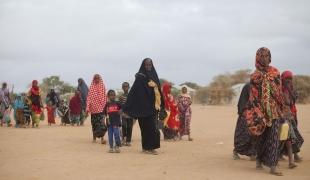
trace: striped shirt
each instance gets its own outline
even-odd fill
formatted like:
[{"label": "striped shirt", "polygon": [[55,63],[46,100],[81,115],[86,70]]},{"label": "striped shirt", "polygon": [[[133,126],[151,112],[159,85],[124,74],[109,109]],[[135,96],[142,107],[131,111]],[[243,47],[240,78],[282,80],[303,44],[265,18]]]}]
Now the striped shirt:
[{"label": "striped shirt", "polygon": [[25,104],[23,109],[24,115],[24,117],[30,117],[32,112],[29,105],[27,104]]},{"label": "striped shirt", "polygon": [[126,93],[122,94],[119,98],[119,102],[122,104],[120,105],[124,105],[127,101],[128,93],[124,94]]}]

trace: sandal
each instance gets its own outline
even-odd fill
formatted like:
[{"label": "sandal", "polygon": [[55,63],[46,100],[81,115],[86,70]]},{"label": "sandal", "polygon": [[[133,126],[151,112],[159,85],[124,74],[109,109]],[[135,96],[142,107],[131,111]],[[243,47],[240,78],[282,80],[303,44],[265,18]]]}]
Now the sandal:
[{"label": "sandal", "polygon": [[297,167],[297,165],[293,163],[291,164],[289,164],[289,169],[293,169]]},{"label": "sandal", "polygon": [[270,174],[277,176],[283,176],[283,173],[281,172],[276,171],[272,172],[271,170]]},{"label": "sandal", "polygon": [[270,172],[270,174],[277,176],[283,176],[282,172],[277,171],[275,166],[272,166]]},{"label": "sandal", "polygon": [[239,160],[240,158],[238,154],[234,151],[233,152],[233,160]]}]

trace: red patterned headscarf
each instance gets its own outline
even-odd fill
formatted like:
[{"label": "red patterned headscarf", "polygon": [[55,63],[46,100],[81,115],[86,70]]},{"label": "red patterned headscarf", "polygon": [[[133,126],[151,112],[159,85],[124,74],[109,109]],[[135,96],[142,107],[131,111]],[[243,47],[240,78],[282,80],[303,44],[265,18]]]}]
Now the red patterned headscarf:
[{"label": "red patterned headscarf", "polygon": [[[106,92],[105,86],[103,81],[100,75],[99,74],[95,74],[88,93],[87,101],[87,105],[86,110],[91,113],[96,114],[94,113],[99,113],[103,112],[104,106],[105,106],[107,101]],[[99,81],[97,84],[95,78],[98,77],[99,77]]]}]

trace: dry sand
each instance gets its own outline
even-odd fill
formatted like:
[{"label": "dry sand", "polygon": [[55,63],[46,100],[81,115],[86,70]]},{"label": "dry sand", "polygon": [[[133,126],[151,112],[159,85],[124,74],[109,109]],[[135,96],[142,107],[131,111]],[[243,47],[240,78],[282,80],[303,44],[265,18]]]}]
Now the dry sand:
[{"label": "dry sand", "polygon": [[0,127],[0,180],[37,180],[41,179],[56,180],[70,179],[81,180],[109,179],[122,180],[130,179],[145,180],[202,180],[225,179],[235,180],[270,179],[298,179],[310,180],[310,147],[308,139],[310,138],[310,125],[309,121],[310,113],[310,105],[299,105],[299,125],[301,132],[305,139],[301,154],[305,160],[294,170],[288,169],[288,161],[280,161],[280,169],[284,174],[283,178],[270,175],[267,167],[262,171],[255,170],[255,163],[244,156],[241,160],[232,160],[233,136],[237,117],[235,106],[193,106],[192,130],[193,142],[186,141],[186,137],[177,142],[161,142],[161,147],[157,156],[144,154],[141,152],[140,131],[137,123],[135,123],[132,147],[121,147],[121,154],[107,154],[108,146],[91,142],[91,131],[89,119],[84,127],[62,127],[58,125],[48,127],[46,122],[41,123],[40,129],[21,129]]}]

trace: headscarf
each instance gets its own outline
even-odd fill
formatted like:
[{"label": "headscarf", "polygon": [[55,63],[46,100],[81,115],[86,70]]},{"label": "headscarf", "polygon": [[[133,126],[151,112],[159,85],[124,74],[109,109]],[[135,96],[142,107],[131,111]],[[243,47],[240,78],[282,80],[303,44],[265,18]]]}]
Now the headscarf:
[{"label": "headscarf", "polygon": [[[102,113],[105,105],[106,105],[107,100],[105,86],[101,76],[99,74],[95,74],[89,90],[87,98],[87,103],[86,110],[91,113],[93,114],[98,113]],[[95,77],[98,76],[99,76],[99,82],[97,85],[95,82]]]},{"label": "headscarf", "polygon": [[78,81],[81,82],[81,85],[80,82],[78,86],[77,88],[81,93],[81,97],[83,105],[84,106],[86,106],[86,103],[88,91],[88,87],[84,80],[85,79],[80,78],[79,79]]},{"label": "headscarf", "polygon": [[[158,87],[160,87],[160,83],[157,73],[153,64],[153,63],[152,59],[148,58],[145,58],[142,62],[142,63],[138,72],[138,74],[142,74],[146,76],[148,79],[152,80],[156,83]],[[149,60],[152,62],[152,67],[151,71],[147,71],[145,68],[145,63],[148,59]]]},{"label": "headscarf", "polygon": [[293,87],[293,85],[290,81],[289,85],[286,80],[290,78],[292,79],[293,77],[293,73],[290,71],[285,71],[281,74],[282,86],[282,90],[284,94],[288,99],[287,105],[290,106],[291,111],[296,118],[297,113],[297,109],[295,104],[297,99],[297,94]]},{"label": "headscarf", "polygon": [[269,64],[271,63],[271,53],[269,49],[265,47],[261,47],[263,48],[259,48],[256,53],[256,57],[255,66],[257,70],[261,71],[265,70],[265,71],[270,67],[268,66],[270,65],[265,65],[262,63],[263,59],[263,54],[266,53],[269,55],[270,59],[270,60]]},{"label": "headscarf", "polygon": [[284,104],[281,87],[280,73],[277,69],[269,65],[271,61],[265,66],[263,62],[263,54],[266,53],[269,55],[270,61],[271,59],[271,54],[268,48],[263,47],[257,50],[255,64],[256,68],[255,72],[251,75],[251,79],[250,92],[249,102],[246,109],[243,114],[247,121],[250,132],[255,135],[261,135],[264,131],[266,126],[271,127],[273,119],[279,119],[282,115],[282,109]]}]

